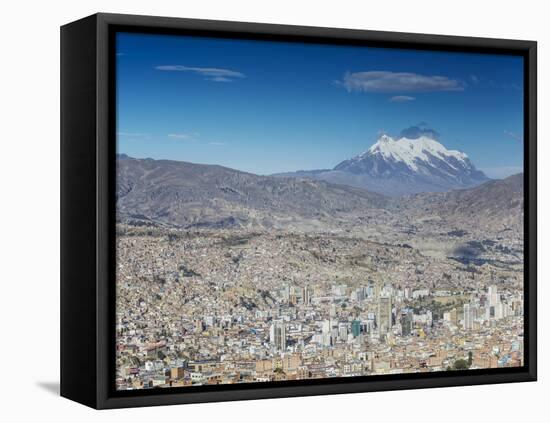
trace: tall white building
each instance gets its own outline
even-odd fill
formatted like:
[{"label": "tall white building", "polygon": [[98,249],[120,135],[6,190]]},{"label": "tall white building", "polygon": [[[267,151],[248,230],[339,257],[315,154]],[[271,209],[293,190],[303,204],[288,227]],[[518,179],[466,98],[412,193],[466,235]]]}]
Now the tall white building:
[{"label": "tall white building", "polygon": [[471,304],[467,303],[468,304],[464,304],[464,316],[463,321],[464,329],[467,330],[472,330],[474,326],[475,314],[475,309]]},{"label": "tall white building", "polygon": [[498,289],[496,285],[490,285],[488,289],[488,294],[489,306],[495,307],[496,305],[500,303],[500,294],[498,293]]},{"label": "tall white building", "polygon": [[494,317],[497,319],[501,319],[505,317],[506,317],[506,313],[505,304],[501,303],[499,303],[495,306]]},{"label": "tall white building", "polygon": [[330,320],[327,319],[322,322],[322,333],[325,334],[329,334],[331,330],[331,324]]},{"label": "tall white building", "polygon": [[348,336],[348,326],[346,322],[340,322],[338,325],[338,336],[340,339],[341,340],[346,341]]}]

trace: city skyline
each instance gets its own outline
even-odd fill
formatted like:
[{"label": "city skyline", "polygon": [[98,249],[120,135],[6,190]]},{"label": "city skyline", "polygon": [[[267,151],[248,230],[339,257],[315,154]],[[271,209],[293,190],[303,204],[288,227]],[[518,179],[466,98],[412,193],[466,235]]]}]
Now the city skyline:
[{"label": "city skyline", "polygon": [[522,61],[520,57],[348,46],[118,33],[117,39],[116,256],[116,389],[120,391],[389,375],[508,368],[524,366],[524,214]]}]

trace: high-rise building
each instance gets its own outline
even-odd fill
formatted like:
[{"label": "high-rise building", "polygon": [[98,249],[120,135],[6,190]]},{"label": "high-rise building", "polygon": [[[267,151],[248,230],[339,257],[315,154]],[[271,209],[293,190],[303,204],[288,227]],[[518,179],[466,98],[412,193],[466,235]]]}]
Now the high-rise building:
[{"label": "high-rise building", "polygon": [[401,328],[401,335],[403,336],[407,336],[411,335],[413,327],[413,314],[412,310],[408,309],[406,309],[401,312],[400,321],[399,321]]},{"label": "high-rise building", "polygon": [[361,331],[361,322],[358,320],[353,320],[351,324],[351,330],[352,334],[354,337],[358,337],[360,335]]},{"label": "high-rise building", "polygon": [[494,315],[496,319],[501,319],[505,317],[506,317],[505,308],[505,304],[499,302],[495,307]]},{"label": "high-rise building", "polygon": [[475,314],[475,309],[472,304],[466,303],[463,307],[464,312],[463,325],[465,330],[472,330],[474,326]]},{"label": "high-rise building", "polygon": [[273,322],[270,329],[270,343],[278,350],[285,351],[287,343],[286,334],[286,326],[284,322],[280,320]]},{"label": "high-rise building", "polygon": [[489,306],[495,307],[496,305],[500,303],[500,294],[498,293],[498,289],[496,285],[490,285],[488,289],[488,294]]},{"label": "high-rise building", "polygon": [[449,323],[456,324],[457,320],[457,312],[456,308],[454,308],[449,311],[444,313],[444,321]]},{"label": "high-rise building", "polygon": [[388,333],[392,326],[392,302],[390,296],[380,296],[378,303],[378,310],[377,323],[378,329],[380,333]]},{"label": "high-rise building", "polygon": [[371,281],[367,287],[366,292],[367,297],[370,298],[374,296],[375,290],[374,286],[372,282]]},{"label": "high-rise building", "polygon": [[350,296],[350,300],[353,301],[358,301],[360,302],[365,300],[366,296],[366,291],[364,287],[360,287],[354,290],[353,290]]},{"label": "high-rise building", "polygon": [[347,340],[348,332],[348,324],[345,322],[340,322],[338,325],[338,338],[343,341],[345,341]]},{"label": "high-rise building", "polygon": [[307,285],[303,287],[302,294],[302,300],[304,305],[309,305],[311,302],[311,293],[310,289],[308,285]]},{"label": "high-rise building", "polygon": [[331,324],[330,320],[327,319],[322,322],[322,333],[325,334],[329,334],[331,330]]}]

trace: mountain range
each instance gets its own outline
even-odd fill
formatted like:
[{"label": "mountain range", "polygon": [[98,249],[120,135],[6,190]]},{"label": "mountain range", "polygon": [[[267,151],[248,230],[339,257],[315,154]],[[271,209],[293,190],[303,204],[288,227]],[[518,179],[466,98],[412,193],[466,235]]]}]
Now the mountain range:
[{"label": "mountain range", "polygon": [[126,222],[161,225],[189,228],[222,228],[256,226],[268,228],[286,227],[294,225],[323,227],[323,222],[360,210],[364,213],[387,206],[389,198],[379,194],[349,186],[332,184],[326,181],[300,178],[280,178],[256,175],[216,165],[206,165],[165,160],[136,159],[120,154],[117,158],[117,220]]},{"label": "mountain range", "polygon": [[[355,218],[366,221],[372,218],[383,219],[387,216],[437,215],[441,220],[455,223],[460,226],[477,225],[481,227],[493,225],[503,228],[512,226],[520,228],[523,214],[523,173],[503,180],[489,180],[476,187],[436,193],[419,193],[399,198],[393,198],[360,188],[308,177],[261,176],[216,165],[207,165],[166,160],[136,159],[120,154],[117,158],[117,221],[134,224],[188,228],[291,228],[323,230]],[[445,160],[459,167],[458,162],[467,164],[466,157],[454,152],[454,159]],[[351,160],[344,164],[348,169],[359,165],[360,160]],[[413,161],[419,168],[420,163]]]},{"label": "mountain range", "polygon": [[433,132],[421,132],[415,134],[405,131],[406,135],[396,139],[384,134],[366,151],[352,158],[339,163],[332,169],[326,169],[277,174],[273,176],[288,176],[303,177],[323,180],[333,183],[359,187],[393,197],[420,192],[443,192],[455,189],[472,187],[490,180],[482,171],[477,170],[466,154],[459,151],[447,149],[435,139]]},{"label": "mountain range", "polygon": [[455,226],[465,228],[475,226],[479,226],[489,230],[502,231],[511,229],[522,232],[524,219],[524,174],[520,173],[501,180],[491,180],[473,188],[457,190],[441,193],[422,193],[403,197],[400,202],[403,213],[409,216],[421,216],[425,218],[430,215],[441,217]]}]

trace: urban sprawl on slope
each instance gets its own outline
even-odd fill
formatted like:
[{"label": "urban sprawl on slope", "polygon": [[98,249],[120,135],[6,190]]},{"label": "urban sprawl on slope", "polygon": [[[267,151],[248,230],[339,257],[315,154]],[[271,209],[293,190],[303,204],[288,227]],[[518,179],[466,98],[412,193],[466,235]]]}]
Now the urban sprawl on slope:
[{"label": "urban sprawl on slope", "polygon": [[[409,245],[369,240],[348,231],[320,233],[302,233],[294,231],[256,231],[243,229],[197,230],[161,229],[118,224],[117,229],[117,303],[116,334],[117,390],[241,383],[523,366],[523,264],[497,266],[489,260],[475,265],[450,258],[425,255]],[[511,248],[517,248],[508,240],[500,240]],[[501,260],[496,251],[492,259]]]}]

